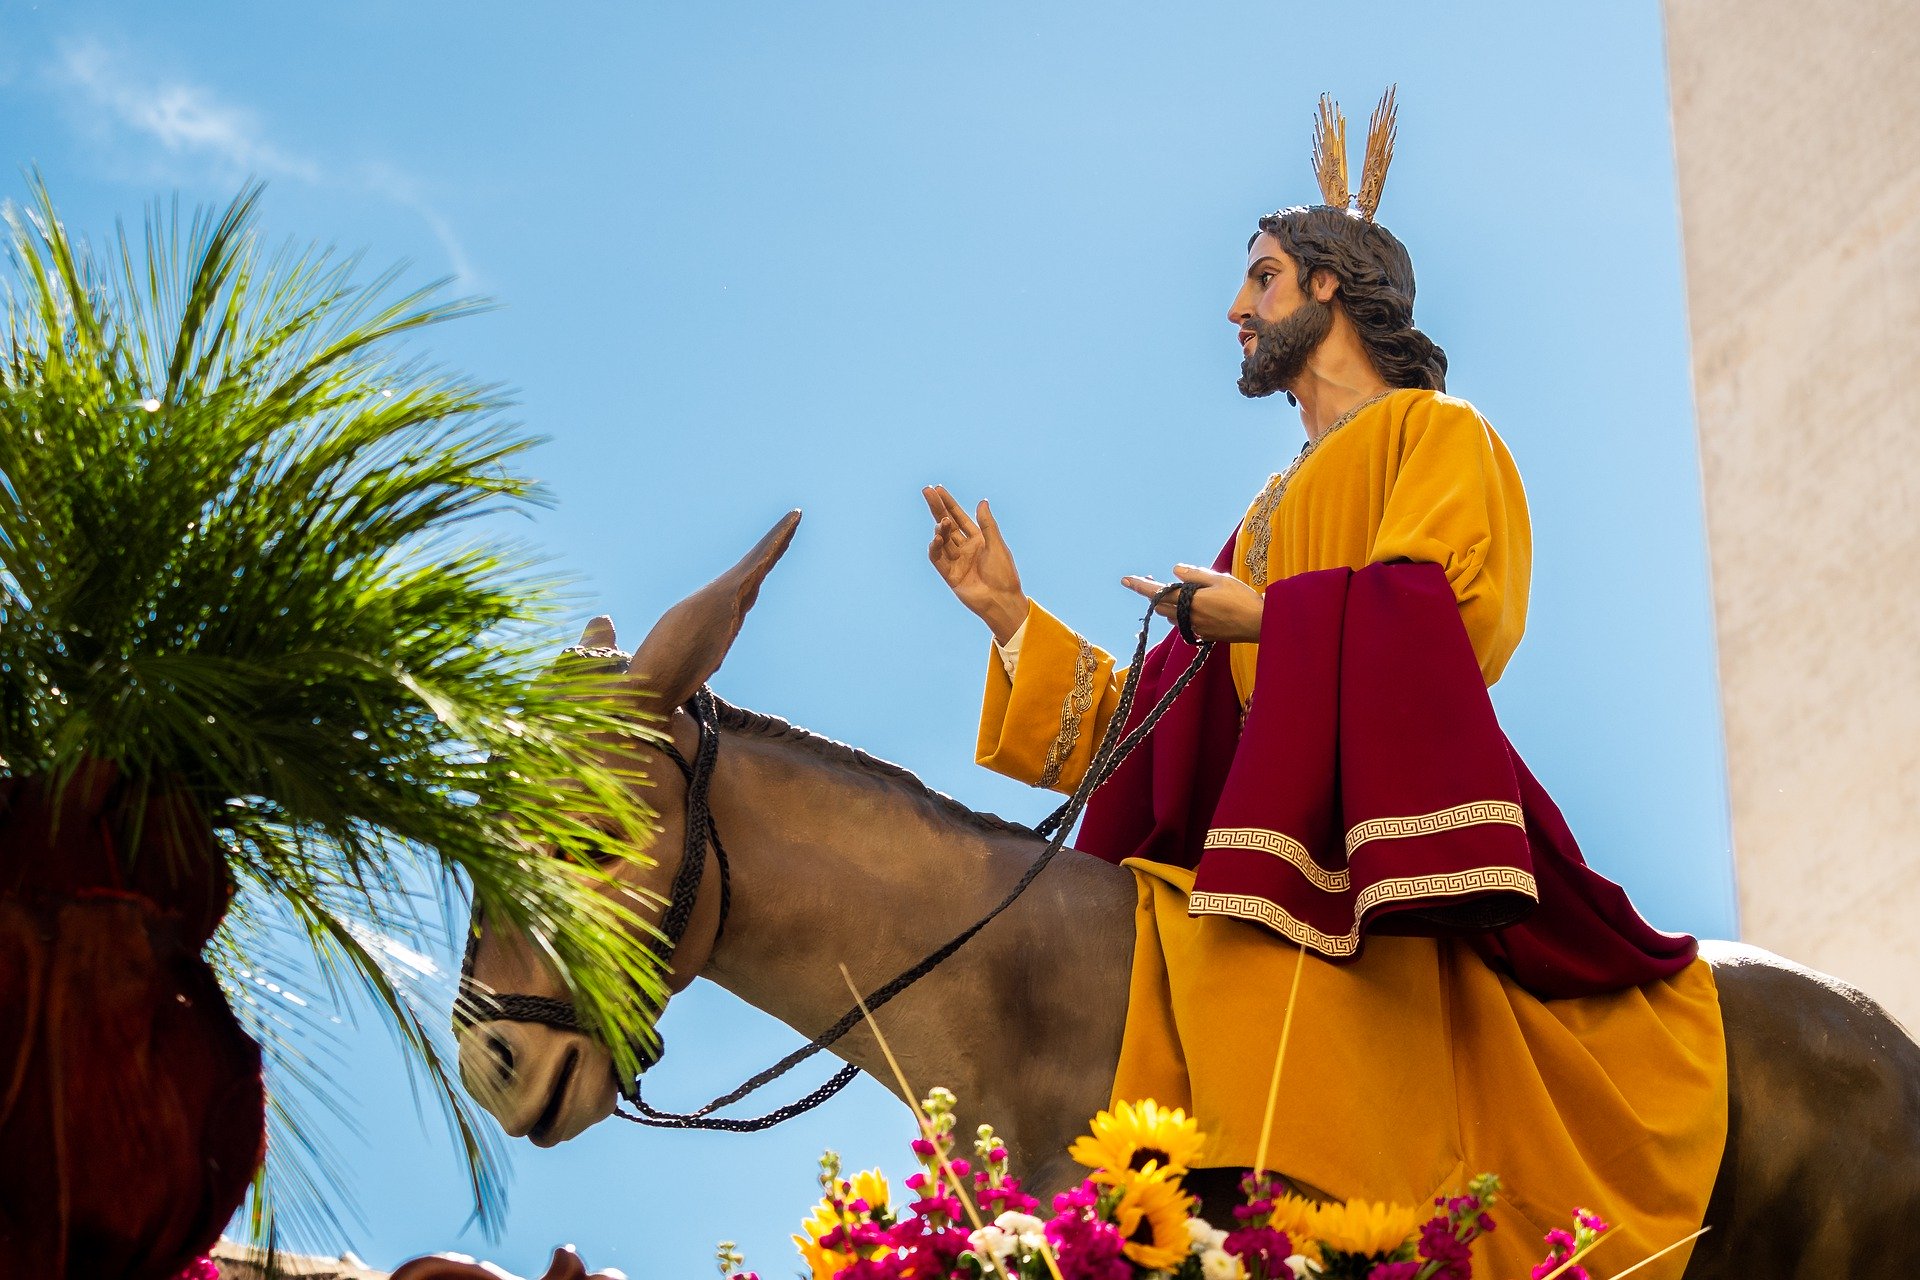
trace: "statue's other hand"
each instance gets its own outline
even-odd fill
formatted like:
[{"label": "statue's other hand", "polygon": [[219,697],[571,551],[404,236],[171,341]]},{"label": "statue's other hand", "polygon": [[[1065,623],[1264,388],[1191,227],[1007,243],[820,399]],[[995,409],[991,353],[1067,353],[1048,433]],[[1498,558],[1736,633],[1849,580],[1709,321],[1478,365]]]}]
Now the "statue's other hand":
[{"label": "statue's other hand", "polygon": [[[1263,596],[1248,584],[1226,573],[1184,564],[1176,566],[1174,572],[1178,582],[1200,584],[1191,601],[1190,618],[1193,632],[1201,640],[1238,643],[1258,643],[1264,604]],[[1142,596],[1151,599],[1167,585],[1145,576],[1122,577],[1122,585]],[[1170,620],[1175,619],[1176,601],[1171,595],[1156,606],[1156,612]]]},{"label": "statue's other hand", "polygon": [[944,486],[934,485],[921,490],[935,524],[928,550],[929,560],[958,599],[989,626],[998,642],[1006,643],[1025,619],[1028,605],[1013,558],[987,501],[980,501],[975,516],[970,516]]}]

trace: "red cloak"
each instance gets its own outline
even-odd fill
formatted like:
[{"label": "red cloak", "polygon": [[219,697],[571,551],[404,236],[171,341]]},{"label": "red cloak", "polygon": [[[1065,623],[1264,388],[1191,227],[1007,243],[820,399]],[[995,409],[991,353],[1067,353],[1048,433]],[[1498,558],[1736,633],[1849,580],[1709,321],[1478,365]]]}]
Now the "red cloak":
[{"label": "red cloak", "polygon": [[[1189,910],[1254,920],[1336,962],[1358,957],[1369,933],[1463,935],[1484,959],[1542,999],[1599,994],[1671,976],[1694,959],[1695,939],[1656,930],[1640,917],[1621,888],[1589,868],[1558,810],[1501,732],[1450,587],[1438,565],[1401,563],[1305,573],[1273,583],[1265,593],[1255,693],[1243,717],[1224,649],[1217,649],[1153,733],[1091,800],[1076,846],[1113,862],[1138,856],[1196,870]],[[1195,651],[1175,634],[1146,656],[1129,729],[1188,664]]]}]

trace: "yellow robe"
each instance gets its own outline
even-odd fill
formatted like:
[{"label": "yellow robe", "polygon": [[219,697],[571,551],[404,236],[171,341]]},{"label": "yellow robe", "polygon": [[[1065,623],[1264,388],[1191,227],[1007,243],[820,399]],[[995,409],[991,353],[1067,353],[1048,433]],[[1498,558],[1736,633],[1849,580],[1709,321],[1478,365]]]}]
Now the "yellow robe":
[{"label": "yellow robe", "polygon": [[[1699,960],[1673,978],[1606,996],[1543,1002],[1495,972],[1459,941],[1375,936],[1357,961],[1338,965],[1307,955],[1271,1141],[1272,1165],[1329,1195],[1424,1205],[1487,1170],[1506,1183],[1495,1231],[1476,1248],[1482,1276],[1523,1278],[1544,1253],[1540,1236],[1582,1206],[1618,1225],[1593,1256],[1596,1274],[1613,1274],[1699,1227],[1726,1139],[1726,1069],[1717,993],[1709,967]],[[1531,538],[1521,480],[1505,447],[1468,403],[1428,391],[1402,390],[1367,408],[1319,445],[1292,477],[1277,506],[1256,500],[1235,544],[1232,573],[1258,586],[1299,572],[1401,559],[1438,564],[1446,571],[1486,681],[1497,681],[1524,630]],[[1254,923],[1186,912],[1192,872],[1136,858],[1137,930],[1127,1023],[1113,1097],[1187,1107],[1208,1135],[1205,1166],[1253,1165],[1272,1065],[1298,951]],[[991,656],[976,756],[982,764],[1022,780],[1070,792],[1083,775],[1125,678],[1111,658],[1036,605],[1030,612],[1014,678]],[[1240,698],[1251,696],[1256,645],[1234,645],[1229,655]],[[1654,1280],[1681,1276],[1690,1250],[1683,1248],[1636,1274]]]}]

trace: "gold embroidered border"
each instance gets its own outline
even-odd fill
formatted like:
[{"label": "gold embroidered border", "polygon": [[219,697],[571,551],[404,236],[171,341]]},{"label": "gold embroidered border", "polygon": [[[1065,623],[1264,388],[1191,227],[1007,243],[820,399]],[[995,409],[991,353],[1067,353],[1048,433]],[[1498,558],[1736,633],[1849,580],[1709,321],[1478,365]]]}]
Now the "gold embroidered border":
[{"label": "gold embroidered border", "polygon": [[1089,641],[1080,638],[1073,688],[1063,703],[1060,729],[1046,756],[1038,785],[1050,789],[1058,783],[1065,763],[1078,744],[1083,719],[1092,706],[1094,691],[1093,677],[1097,666],[1095,653]]},{"label": "gold embroidered border", "polygon": [[1345,870],[1331,871],[1316,863],[1302,843],[1285,833],[1262,828],[1231,827],[1211,829],[1206,837],[1204,849],[1235,848],[1264,852],[1283,859],[1303,874],[1316,888],[1333,893],[1343,893],[1350,888],[1350,878]]},{"label": "gold embroidered border", "polygon": [[1338,958],[1357,954],[1362,921],[1370,910],[1389,903],[1427,897],[1459,896],[1471,893],[1505,890],[1523,893],[1537,901],[1539,892],[1531,874],[1508,867],[1489,867],[1433,876],[1403,877],[1380,881],[1363,890],[1355,904],[1355,923],[1345,935],[1332,935],[1311,926],[1268,899],[1251,895],[1196,892],[1189,895],[1189,912],[1195,915],[1222,915],[1261,923],[1299,944],[1309,946],[1321,954]]},{"label": "gold embroidered border", "polygon": [[1466,803],[1430,813],[1399,817],[1381,817],[1368,820],[1349,829],[1344,840],[1349,861],[1362,845],[1371,841],[1430,835],[1475,825],[1504,824],[1526,829],[1522,807],[1514,802],[1483,800]]},{"label": "gold embroidered border", "polygon": [[1267,582],[1269,549],[1272,536],[1271,522],[1286,488],[1286,481],[1294,468],[1290,468],[1286,473],[1272,476],[1246,519],[1246,534],[1248,541],[1242,560],[1251,584],[1257,590],[1263,589]]}]

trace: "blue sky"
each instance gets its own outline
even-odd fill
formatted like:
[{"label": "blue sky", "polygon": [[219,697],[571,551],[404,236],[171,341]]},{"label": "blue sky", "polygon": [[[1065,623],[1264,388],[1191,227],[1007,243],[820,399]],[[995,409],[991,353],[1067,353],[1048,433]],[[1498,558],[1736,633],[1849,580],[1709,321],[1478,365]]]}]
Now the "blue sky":
[{"label": "blue sky", "polygon": [[[970,763],[985,637],[926,566],[922,483],[992,497],[1032,594],[1111,649],[1127,644],[1138,616],[1118,577],[1211,557],[1265,477],[1295,453],[1301,429],[1283,403],[1242,401],[1227,308],[1258,213],[1312,198],[1307,123],[1323,88],[1361,117],[1387,81],[1399,81],[1403,129],[1380,217],[1410,246],[1420,278],[1419,322],[1449,350],[1453,391],[1475,402],[1507,440],[1528,482],[1537,558],[1529,634],[1494,696],[1505,725],[1598,864],[1660,925],[1729,937],[1735,925],[1661,32],[1657,4],[808,5],[568,6],[480,3],[166,6],[0,0],[0,198],[21,195],[29,163],[41,167],[70,223],[98,234],[176,191],[187,205],[225,200],[249,174],[266,179],[269,232],[333,243],[500,300],[500,310],[433,334],[434,355],[513,388],[556,503],[532,533],[630,633],[726,563],[790,505],[809,515],[719,679],[720,692],[902,762],[973,805],[1033,820],[1047,801]],[[659,1135],[606,1124],[550,1153],[517,1143],[509,1231],[491,1248],[470,1232],[458,1169],[436,1118],[422,1120],[379,1030],[349,1032],[340,1072],[362,1132],[336,1135],[362,1174],[354,1249],[382,1267],[431,1248],[479,1250],[526,1275],[562,1239],[635,1275],[701,1275],[715,1239],[734,1237],[768,1277],[797,1266],[783,1240],[810,1198],[812,1158],[830,1142],[856,1164],[902,1168],[907,1118],[869,1081],[815,1115],[764,1137]],[[777,1056],[792,1033],[703,983],[676,1001],[665,1028],[675,1051],[651,1088],[665,1104],[703,1098]]]}]

